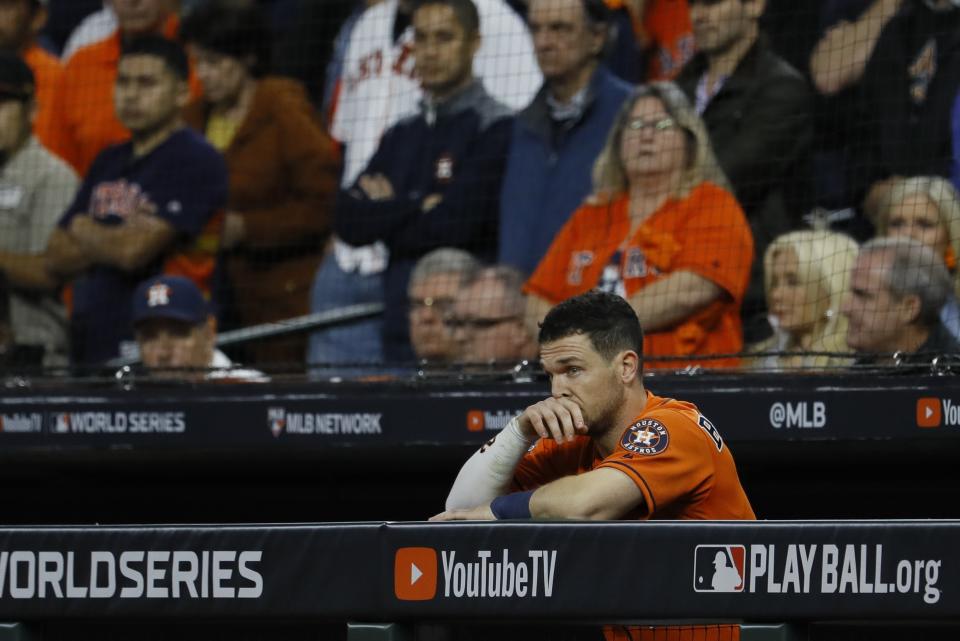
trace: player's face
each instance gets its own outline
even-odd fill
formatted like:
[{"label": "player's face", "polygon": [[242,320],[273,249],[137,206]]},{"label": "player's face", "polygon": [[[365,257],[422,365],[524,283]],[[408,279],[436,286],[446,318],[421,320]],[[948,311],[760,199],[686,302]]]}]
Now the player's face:
[{"label": "player's face", "polygon": [[197,75],[202,84],[205,100],[215,106],[232,106],[236,103],[247,84],[252,78],[246,66],[239,59],[216,52],[193,44],[190,48]]},{"label": "player's face", "polygon": [[454,360],[457,356],[457,344],[443,320],[451,310],[461,284],[461,277],[457,274],[442,273],[429,276],[412,285],[409,291],[409,318],[411,343],[417,358],[440,362]]},{"label": "player's face", "polygon": [[450,318],[453,335],[459,346],[458,360],[470,363],[483,363],[491,361],[505,362],[519,360],[525,356],[522,352],[527,343],[520,310],[509,309],[509,299],[502,283],[494,279],[483,279],[462,291],[458,296]]},{"label": "player's face", "polygon": [[845,299],[841,311],[848,317],[847,344],[853,349],[860,352],[891,352],[895,350],[896,342],[904,327],[912,321],[905,306],[906,301],[899,301],[892,296],[886,284],[886,275],[891,258],[889,252],[875,251],[858,257],[851,272],[850,291]]},{"label": "player's face", "polygon": [[929,247],[939,256],[945,256],[949,243],[949,236],[946,226],[941,219],[937,208],[931,200],[924,194],[915,193],[907,195],[902,201],[892,204],[887,214],[887,236],[893,237],[897,236],[911,238]]},{"label": "player's face", "polygon": [[472,78],[473,58],[479,46],[479,40],[476,34],[468,34],[458,20],[455,13],[451,7],[437,4],[427,4],[416,11],[413,16],[414,38],[413,48],[416,72],[424,91],[438,97],[442,97],[462,86]]},{"label": "player's face", "polygon": [[709,54],[722,54],[746,35],[750,23],[759,16],[758,5],[762,11],[762,2],[758,0],[693,0],[690,4],[690,16],[697,50]]},{"label": "player's face", "polygon": [[181,321],[166,319],[150,319],[137,324],[135,334],[144,366],[151,370],[186,368],[208,368],[213,355],[215,331],[211,322],[194,325]]},{"label": "player's face", "polygon": [[683,130],[673,119],[662,102],[656,97],[649,96],[638,99],[631,110],[630,115],[622,132],[620,144],[620,159],[627,177],[634,179],[648,176],[682,171],[686,161],[686,135]]},{"label": "player's face", "polygon": [[824,318],[825,311],[829,303],[827,296],[823,294],[817,284],[811,283],[810,266],[801,266],[796,251],[788,246],[774,252],[772,257],[768,301],[770,314],[776,318],[778,327],[791,334],[796,335],[808,333],[813,329],[818,319]]},{"label": "player's face", "polygon": [[148,33],[159,29],[171,9],[171,0],[112,0],[111,4],[117,16],[119,30],[125,35],[134,35]]},{"label": "player's face", "polygon": [[531,0],[528,21],[538,63],[544,78],[548,81],[563,81],[575,77],[593,63],[603,47],[604,36],[601,30],[593,28],[589,23],[581,0]]},{"label": "player's face", "polygon": [[624,403],[625,395],[623,384],[614,367],[616,360],[608,361],[595,350],[589,338],[581,334],[575,334],[550,343],[542,344],[540,348],[541,363],[551,382],[551,395],[570,399],[580,407],[590,435],[599,436],[617,427],[615,421]]},{"label": "player's face", "polygon": [[180,113],[189,98],[187,85],[170,71],[162,58],[151,55],[131,55],[120,58],[114,96],[117,117],[135,136],[158,129],[179,118]]},{"label": "player's face", "polygon": [[18,149],[29,136],[31,128],[31,103],[13,99],[0,98],[0,153],[9,154]]}]

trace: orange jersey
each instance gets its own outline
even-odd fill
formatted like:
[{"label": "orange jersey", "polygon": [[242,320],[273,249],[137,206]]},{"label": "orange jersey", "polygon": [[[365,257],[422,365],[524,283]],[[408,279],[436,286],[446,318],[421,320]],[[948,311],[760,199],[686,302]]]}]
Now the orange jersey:
[{"label": "orange jersey", "polygon": [[33,128],[34,133],[43,146],[50,148],[54,134],[54,95],[63,75],[63,68],[59,59],[35,44],[26,49],[21,56],[33,73],[35,81],[35,95],[37,110]]},{"label": "orange jersey", "polygon": [[[577,210],[556,236],[547,253],[525,286],[525,291],[555,304],[598,286],[614,257],[620,255],[616,265],[626,297],[631,296],[647,286],[680,270],[691,271],[717,284],[726,294],[668,330],[646,333],[644,344],[645,357],[736,353],[742,351],[742,334],[739,308],[748,284],[754,249],[752,235],[743,213],[734,196],[713,183],[702,183],[685,198],[669,200],[655,212],[628,238],[630,225],[627,196],[602,205],[586,204]],[[711,367],[737,366],[737,358],[702,361],[670,361],[666,366],[677,367],[695,363]]]},{"label": "orange jersey", "polygon": [[[122,47],[119,31],[107,38],[79,49],[67,62],[55,93],[55,120],[51,127],[49,148],[73,166],[80,176],[85,176],[94,159],[106,147],[130,139],[130,133],[116,117],[113,98],[115,81]],[[180,22],[174,15],[164,25],[163,36],[174,39]],[[191,96],[198,97],[201,92],[201,86],[191,66],[190,81]]]},{"label": "orange jersey", "polygon": [[562,477],[579,474],[599,468],[615,469],[625,474],[636,484],[643,496],[643,505],[622,518],[638,519],[752,520],[756,518],[740,482],[732,454],[716,428],[692,403],[656,396],[648,391],[646,408],[623,432],[615,451],[605,458],[601,458],[589,436],[578,436],[572,442],[558,443],[551,439],[540,439],[522,459],[515,470],[514,485],[519,490],[533,489]]}]

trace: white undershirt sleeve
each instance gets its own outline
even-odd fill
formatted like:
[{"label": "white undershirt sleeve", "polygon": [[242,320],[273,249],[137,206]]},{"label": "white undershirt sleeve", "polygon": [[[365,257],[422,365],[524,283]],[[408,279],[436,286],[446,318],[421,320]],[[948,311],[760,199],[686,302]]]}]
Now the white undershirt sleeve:
[{"label": "white undershirt sleeve", "polygon": [[504,494],[509,486],[517,465],[535,439],[527,439],[520,430],[517,418],[515,416],[491,442],[473,454],[462,467],[448,495],[446,502],[446,510],[467,509],[488,503],[498,496]]}]

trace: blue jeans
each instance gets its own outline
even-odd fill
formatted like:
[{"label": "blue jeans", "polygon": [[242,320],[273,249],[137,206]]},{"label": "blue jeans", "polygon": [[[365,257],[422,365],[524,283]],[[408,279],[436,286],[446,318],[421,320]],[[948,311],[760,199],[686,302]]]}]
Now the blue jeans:
[{"label": "blue jeans", "polygon": [[[351,366],[368,363],[374,365],[383,364],[383,320],[381,316],[331,327],[313,332],[310,337],[307,352],[307,361],[310,377],[314,379],[349,378],[379,374],[382,368],[373,366]],[[363,275],[357,272],[346,272],[341,270],[331,250],[320,264],[314,282],[311,294],[311,312],[318,312],[356,304],[383,302],[382,274]]]}]

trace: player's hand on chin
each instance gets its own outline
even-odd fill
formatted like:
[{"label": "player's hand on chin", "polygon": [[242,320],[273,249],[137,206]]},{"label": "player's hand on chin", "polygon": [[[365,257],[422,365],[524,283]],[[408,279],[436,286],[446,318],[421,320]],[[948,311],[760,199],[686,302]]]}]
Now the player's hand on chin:
[{"label": "player's hand on chin", "polygon": [[588,430],[580,406],[572,400],[564,397],[548,397],[548,398],[528,407],[518,419],[520,429],[529,438],[539,438],[553,439],[561,443],[565,441],[572,441],[576,436],[586,434]]},{"label": "player's hand on chin", "polygon": [[429,521],[448,521],[471,520],[496,520],[490,508],[489,504],[467,509],[448,510],[431,517]]}]

